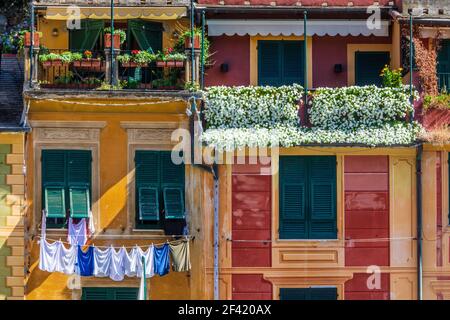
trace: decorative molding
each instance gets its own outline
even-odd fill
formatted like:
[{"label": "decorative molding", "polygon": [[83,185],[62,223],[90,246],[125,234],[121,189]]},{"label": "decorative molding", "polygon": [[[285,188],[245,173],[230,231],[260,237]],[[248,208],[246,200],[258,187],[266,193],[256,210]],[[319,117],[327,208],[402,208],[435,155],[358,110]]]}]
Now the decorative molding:
[{"label": "decorative molding", "polygon": [[91,128],[102,129],[102,128],[106,127],[107,123],[106,121],[49,121],[35,120],[31,120],[30,123],[32,128]]},{"label": "decorative molding", "polygon": [[155,129],[170,128],[175,129],[181,127],[181,124],[177,122],[141,122],[127,121],[124,121],[120,122],[121,127],[127,129]]},{"label": "decorative molding", "polygon": [[171,138],[173,133],[175,129],[163,129],[128,129],[128,133],[129,143],[145,143],[154,145],[155,144],[168,144],[173,145],[178,142],[173,142]]},{"label": "decorative molding", "polygon": [[35,141],[65,141],[69,140],[79,142],[83,142],[98,141],[100,134],[100,129],[80,128],[49,128],[45,127],[35,129]]}]

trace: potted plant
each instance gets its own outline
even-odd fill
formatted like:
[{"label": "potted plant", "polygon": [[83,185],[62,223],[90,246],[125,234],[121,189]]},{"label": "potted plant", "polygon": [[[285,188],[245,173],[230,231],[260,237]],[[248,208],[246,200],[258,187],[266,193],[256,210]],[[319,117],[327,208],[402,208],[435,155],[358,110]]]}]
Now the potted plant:
[{"label": "potted plant", "polygon": [[184,40],[185,48],[192,48],[192,42],[194,46],[194,49],[200,49],[201,45],[200,36],[201,38],[201,31],[199,28],[195,28],[194,31],[194,35],[193,42],[191,38],[192,35],[190,30],[185,31],[182,35],[182,36]]},{"label": "potted plant", "polygon": [[[167,60],[168,60],[167,66],[176,67],[182,67],[184,66],[184,62],[186,59],[186,55],[181,53],[172,53],[167,56]],[[169,66],[169,61],[172,62]]]},{"label": "potted plant", "polygon": [[[114,49],[120,49],[121,45],[125,42],[126,38],[126,33],[124,30],[120,29],[116,29],[115,28],[113,38],[114,36]],[[111,34],[111,28],[109,27],[104,29],[104,44],[105,48],[111,48],[112,37]]]},{"label": "potted plant", "polygon": [[147,67],[149,63],[151,63],[154,59],[155,61],[155,55],[147,51],[141,50],[133,50],[132,52],[131,50],[131,55],[129,54],[118,55],[117,59],[121,64],[122,66],[127,68],[138,67]]},{"label": "potted plant", "polygon": [[[40,45],[40,38],[42,35],[42,33],[40,32],[35,32],[37,31],[33,32],[33,46],[35,47],[39,47]],[[24,46],[27,47],[31,47],[31,32],[28,31],[24,33]]]},{"label": "potted plant", "polygon": [[54,53],[47,53],[49,54],[44,54],[39,56],[39,60],[44,68],[48,68],[52,66],[62,66],[62,64],[61,55]]},{"label": "potted plant", "polygon": [[73,53],[74,66],[89,69],[100,69],[101,67],[101,59],[99,58],[93,58],[93,55],[91,51],[87,50],[82,54],[78,53]]}]

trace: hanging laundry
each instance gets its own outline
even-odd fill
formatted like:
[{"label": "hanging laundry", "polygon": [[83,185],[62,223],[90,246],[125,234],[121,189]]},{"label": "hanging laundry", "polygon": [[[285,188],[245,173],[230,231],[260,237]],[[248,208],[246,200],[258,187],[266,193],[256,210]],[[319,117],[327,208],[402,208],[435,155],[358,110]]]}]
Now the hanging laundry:
[{"label": "hanging laundry", "polygon": [[82,276],[92,276],[94,271],[94,248],[93,246],[89,246],[86,252],[83,251],[80,245],[78,245],[77,248],[77,273]]},{"label": "hanging laundry", "polygon": [[150,278],[154,276],[155,272],[154,271],[154,253],[155,249],[153,245],[151,245],[145,252],[139,247],[137,247],[138,254],[137,263],[137,277],[142,277],[143,272],[142,257],[144,257],[146,266],[145,267],[145,276],[146,278]]},{"label": "hanging laundry", "polygon": [[60,241],[59,240],[60,246],[56,258],[56,266],[55,271],[58,272],[65,273],[63,274],[71,275],[75,273],[75,268],[77,256],[77,246],[72,246],[71,244],[69,248],[66,248],[64,244]]},{"label": "hanging laundry", "polygon": [[159,275],[162,276],[166,275],[169,271],[170,270],[169,259],[169,246],[166,242],[162,247],[158,248],[154,248],[154,273]]},{"label": "hanging laundry", "polygon": [[39,269],[49,272],[55,272],[57,265],[57,257],[59,256],[59,252],[61,249],[62,242],[58,241],[49,244],[45,238],[41,238],[40,243]]},{"label": "hanging laundry", "polygon": [[46,209],[42,210],[41,227],[41,239],[45,239],[46,237],[46,210],[44,210]]},{"label": "hanging laundry", "polygon": [[70,244],[75,245],[79,245],[83,246],[85,245],[87,241],[86,228],[86,221],[83,217],[78,223],[74,223],[72,218],[69,218],[68,227],[68,237],[67,239]]},{"label": "hanging laundry", "polygon": [[110,266],[109,277],[114,281],[121,281],[124,279],[125,273],[125,263],[127,256],[127,252],[125,248],[126,247],[123,247],[116,251],[112,246],[111,248],[111,261]]},{"label": "hanging laundry", "polygon": [[89,219],[88,228],[88,236],[91,237],[95,234],[95,226],[92,212],[90,209],[89,214],[89,216],[88,221]]},{"label": "hanging laundry", "polygon": [[114,250],[110,247],[104,250],[99,249],[98,247],[94,247],[94,268],[93,275],[96,277],[107,277],[109,276],[111,261],[111,251]]},{"label": "hanging laundry", "polygon": [[190,255],[189,242],[184,240],[177,243],[169,244],[170,252],[172,263],[172,269],[177,272],[182,272],[189,271],[191,268]]},{"label": "hanging laundry", "polygon": [[137,275],[138,261],[139,260],[141,256],[139,252],[138,247],[136,246],[128,253],[127,251],[123,259],[124,272],[126,276],[130,277],[134,277]]}]

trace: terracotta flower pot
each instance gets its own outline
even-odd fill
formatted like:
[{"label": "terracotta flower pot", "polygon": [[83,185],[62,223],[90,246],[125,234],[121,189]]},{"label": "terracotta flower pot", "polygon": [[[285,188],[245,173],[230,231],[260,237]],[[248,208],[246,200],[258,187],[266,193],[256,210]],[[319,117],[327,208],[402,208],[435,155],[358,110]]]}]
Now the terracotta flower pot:
[{"label": "terracotta flower pot", "polygon": [[164,61],[156,61],[156,66],[159,67],[166,67],[166,62]]},{"label": "terracotta flower pot", "polygon": [[178,67],[184,67],[184,61],[175,61],[175,66]]},{"label": "terracotta flower pot", "polygon": [[[120,41],[120,35],[118,34],[114,34],[114,49],[120,49],[121,44]],[[111,34],[108,34],[108,33],[104,35],[105,48],[111,48]]]},{"label": "terracotta flower pot", "polygon": [[168,66],[166,67],[175,67],[176,66],[176,62],[174,61],[167,61],[166,65]]},{"label": "terracotta flower pot", "polygon": [[51,63],[52,66],[62,66],[63,64],[62,60],[52,60]]},{"label": "terracotta flower pot", "polygon": [[[31,47],[31,32],[26,32],[24,38],[24,46],[29,47]],[[40,45],[40,40],[39,33],[35,32],[33,34],[33,42],[34,47],[39,47]]]},{"label": "terracotta flower pot", "polygon": [[52,66],[52,61],[44,61],[46,62],[42,62],[42,65],[44,68],[48,68]]},{"label": "terracotta flower pot", "polygon": [[[194,35],[194,49],[200,49],[200,36],[198,35]],[[192,38],[189,37],[185,38],[185,48],[191,48],[191,39]]]}]

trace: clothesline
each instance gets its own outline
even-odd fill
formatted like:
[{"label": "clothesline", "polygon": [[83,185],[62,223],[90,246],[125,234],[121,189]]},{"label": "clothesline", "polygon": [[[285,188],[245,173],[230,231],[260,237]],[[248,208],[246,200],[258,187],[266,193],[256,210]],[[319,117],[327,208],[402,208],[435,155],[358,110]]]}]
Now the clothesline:
[{"label": "clothesline", "polygon": [[[183,236],[179,236],[183,238],[182,239],[172,240],[170,241],[166,240],[165,242],[159,243],[153,243],[147,245],[161,246],[167,243],[168,244],[172,244],[177,243],[184,240],[192,240],[193,236],[187,235]],[[128,249],[132,249],[134,248],[138,245],[136,244],[132,246],[124,246],[116,247],[111,245],[105,246],[98,246],[94,244],[86,244],[86,246],[93,246],[98,248],[102,248],[106,249],[111,247],[115,249],[119,249],[123,248]],[[46,237],[44,237],[40,235],[35,236],[41,239],[45,239],[48,241],[55,241],[53,242],[59,241],[64,244],[67,245],[71,246],[72,244],[66,241],[62,241],[61,239],[54,239]]]}]

